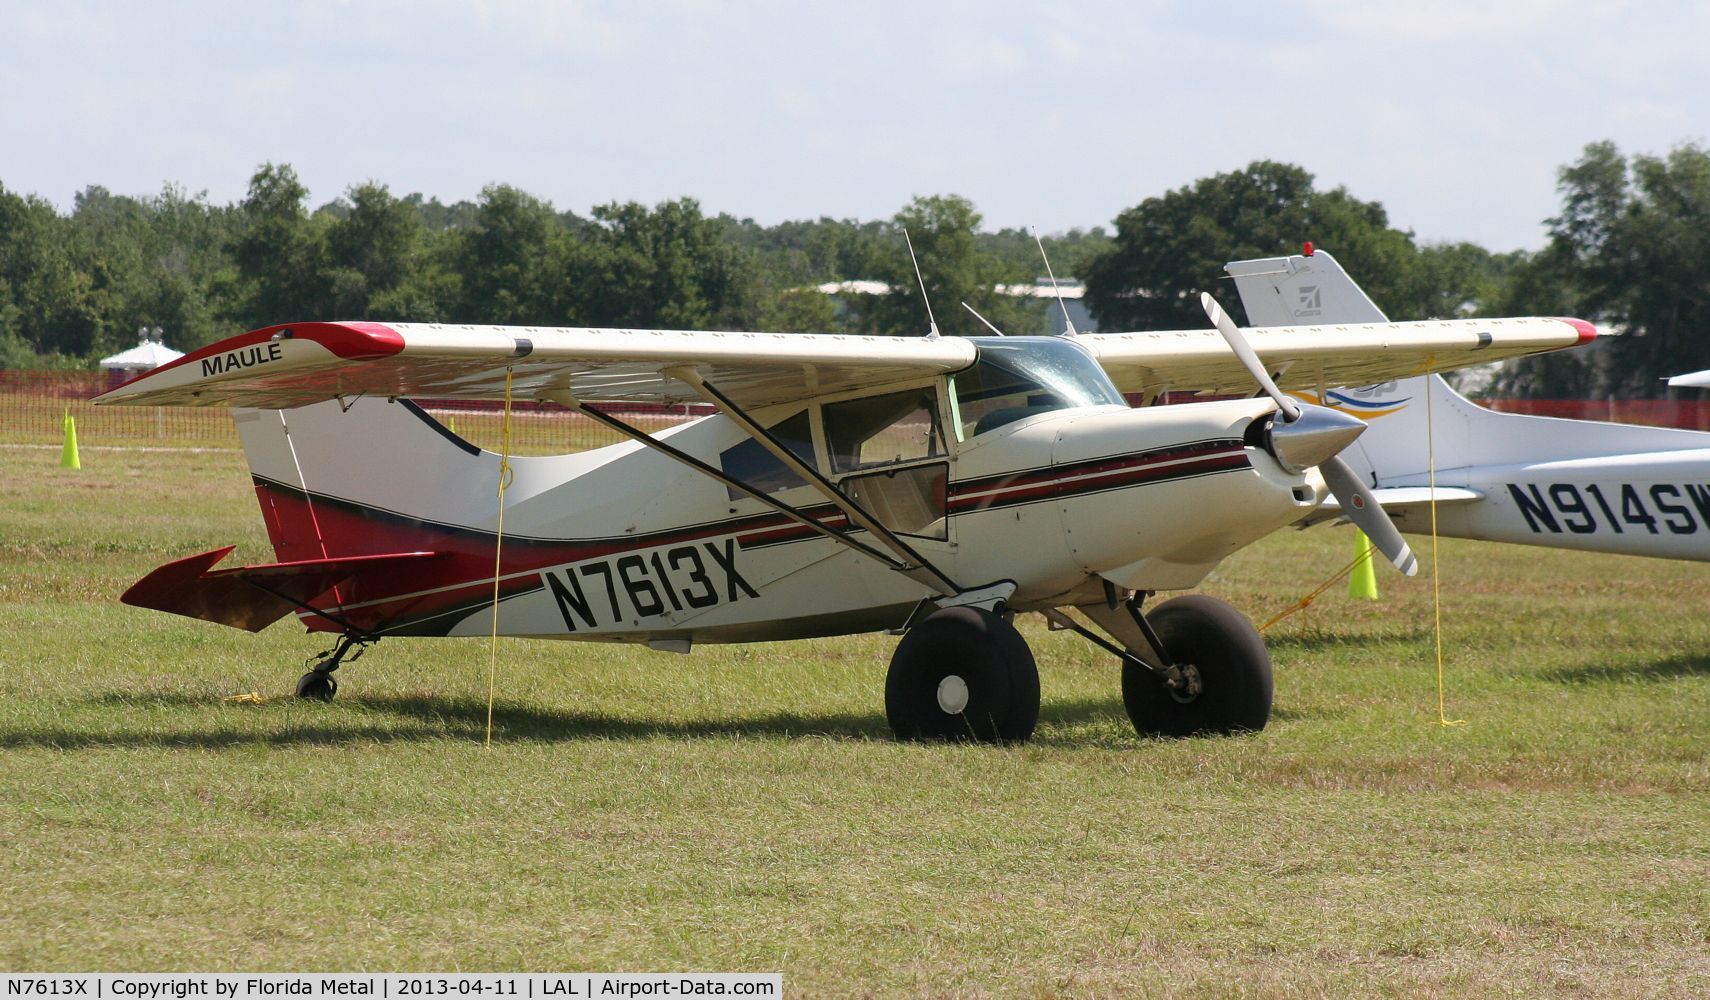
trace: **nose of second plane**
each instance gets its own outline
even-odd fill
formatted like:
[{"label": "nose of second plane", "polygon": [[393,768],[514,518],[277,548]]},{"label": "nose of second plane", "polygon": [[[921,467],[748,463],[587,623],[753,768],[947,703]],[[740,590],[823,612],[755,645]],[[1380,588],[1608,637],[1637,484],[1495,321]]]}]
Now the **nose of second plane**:
[{"label": "nose of second plane", "polygon": [[1318,465],[1339,453],[1365,431],[1367,425],[1356,417],[1322,406],[1302,404],[1300,417],[1291,422],[1285,421],[1280,414],[1272,421],[1268,434],[1268,449],[1285,469],[1298,473]]}]

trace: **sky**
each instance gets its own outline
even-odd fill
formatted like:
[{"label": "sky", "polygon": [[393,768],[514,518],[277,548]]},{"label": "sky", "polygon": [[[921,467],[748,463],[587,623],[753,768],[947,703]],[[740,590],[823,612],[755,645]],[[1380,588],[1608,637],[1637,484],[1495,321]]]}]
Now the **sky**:
[{"label": "sky", "polygon": [[695,197],[705,209],[769,223],[810,217],[889,218],[916,195],[959,194],[971,199],[989,227],[1032,226],[1045,233],[1104,225],[1142,200],[1263,158],[1289,162],[1388,210],[1391,223],[1426,241],[1472,241],[1498,251],[1541,246],[1560,204],[1555,177],[1590,141],[1613,140],[1623,152],[1655,155],[1710,136],[1710,4],[1519,1],[1212,2],[791,2],[286,2],[277,4],[4,0],[0,5],[0,185],[68,207],[92,183],[121,194],[152,195],[171,183],[220,203],[240,200],[260,163],[292,164],[317,206],[368,180],[453,203],[505,182],[580,214],[601,203]]}]

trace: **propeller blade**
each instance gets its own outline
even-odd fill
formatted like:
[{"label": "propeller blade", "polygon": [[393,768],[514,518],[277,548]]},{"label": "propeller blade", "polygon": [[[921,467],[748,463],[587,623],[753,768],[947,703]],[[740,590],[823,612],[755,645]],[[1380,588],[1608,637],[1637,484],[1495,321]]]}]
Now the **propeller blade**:
[{"label": "propeller blade", "polygon": [[1415,576],[1418,567],[1417,559],[1383,508],[1345,461],[1338,457],[1331,457],[1319,466],[1327,485],[1340,502],[1342,511],[1368,536],[1377,548],[1406,576]]},{"label": "propeller blade", "polygon": [[1246,339],[1209,293],[1201,292],[1201,303],[1211,321],[1229,345],[1233,352],[1259,385],[1275,402],[1287,421],[1291,422],[1299,418],[1301,412],[1296,402],[1281,391],[1264,367]]}]

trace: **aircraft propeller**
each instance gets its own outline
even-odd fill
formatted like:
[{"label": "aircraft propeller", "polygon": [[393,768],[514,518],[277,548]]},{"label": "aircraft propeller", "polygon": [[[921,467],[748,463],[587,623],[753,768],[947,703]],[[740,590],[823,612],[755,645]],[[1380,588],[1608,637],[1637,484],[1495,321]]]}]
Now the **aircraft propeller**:
[{"label": "aircraft propeller", "polygon": [[1303,406],[1280,390],[1240,331],[1209,293],[1201,293],[1202,307],[1239,360],[1263,390],[1275,401],[1279,412],[1270,432],[1271,451],[1284,466],[1298,472],[1315,464],[1346,515],[1403,574],[1411,577],[1417,573],[1417,559],[1379,502],[1338,453],[1366,429],[1362,421],[1326,407]]}]

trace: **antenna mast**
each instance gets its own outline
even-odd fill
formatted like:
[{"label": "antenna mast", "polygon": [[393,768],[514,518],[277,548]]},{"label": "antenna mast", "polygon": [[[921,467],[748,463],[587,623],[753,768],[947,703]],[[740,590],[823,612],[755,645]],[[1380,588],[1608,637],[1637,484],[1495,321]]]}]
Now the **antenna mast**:
[{"label": "antenna mast", "polygon": [[903,231],[911,259],[929,318],[929,332],[926,339],[936,339],[940,336],[932,311],[924,282],[907,228],[903,226]]},{"label": "antenna mast", "polygon": [[1001,330],[980,314],[970,305],[965,301],[961,303],[966,310],[998,336],[1004,336]]},{"label": "antenna mast", "polygon": [[1046,267],[1048,276],[1050,280],[1065,321],[1065,336],[1075,336],[1076,332],[1067,310],[1059,285],[1049,262],[1048,256],[1035,227],[1033,233]]}]

